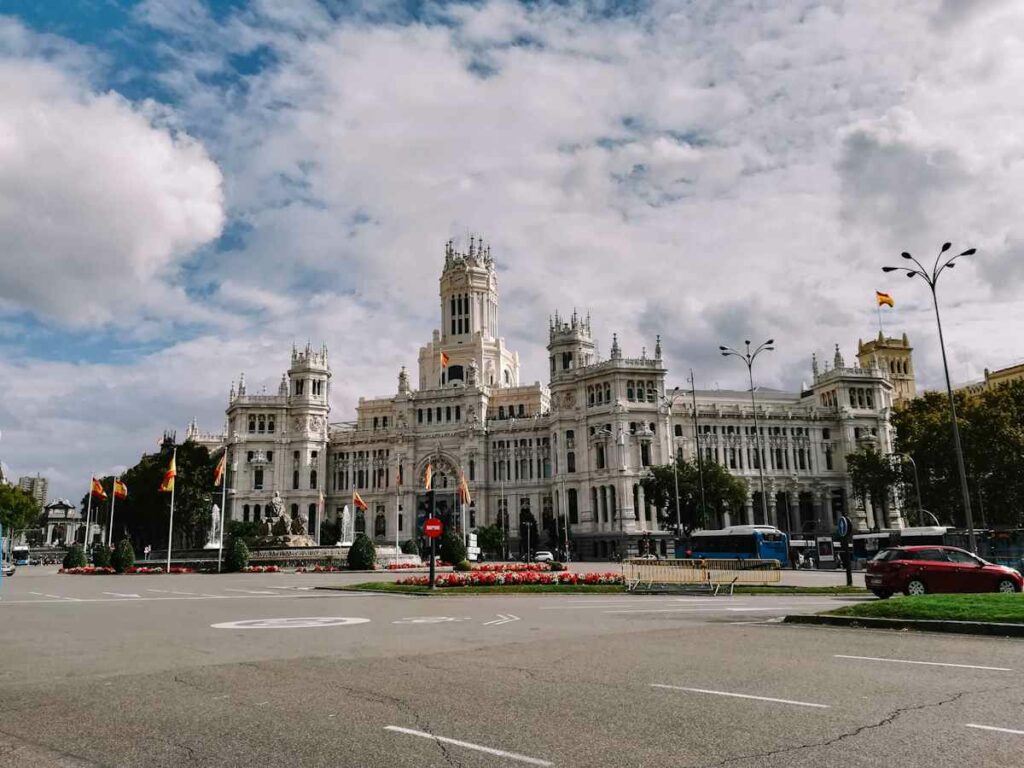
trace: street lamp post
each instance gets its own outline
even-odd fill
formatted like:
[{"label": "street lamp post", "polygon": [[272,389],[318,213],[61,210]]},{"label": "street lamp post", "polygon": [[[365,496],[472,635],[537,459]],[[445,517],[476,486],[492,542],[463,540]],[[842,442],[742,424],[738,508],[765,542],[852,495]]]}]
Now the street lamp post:
[{"label": "street lamp post", "polygon": [[944,270],[955,267],[958,258],[975,254],[977,249],[971,248],[949,258],[940,265],[943,256],[951,248],[951,243],[947,242],[942,246],[930,271],[908,252],[902,252],[902,257],[913,262],[917,269],[887,266],[882,268],[883,272],[901,271],[909,278],[919,277],[927,283],[931,292],[937,325],[952,423],[953,438],[965,515],[965,520],[968,528],[969,546],[972,553],[977,551],[970,497],[956,414],[955,401],[951,385],[936,289],[938,278]]},{"label": "street lamp post", "polygon": [[914,459],[908,454],[902,454],[901,458],[911,464],[913,472],[916,499],[917,503],[919,525],[923,525],[923,514],[918,472]]},{"label": "street lamp post", "polygon": [[770,339],[762,343],[751,352],[751,344],[750,340],[745,340],[745,352],[742,353],[729,347],[719,346],[720,351],[723,356],[735,356],[742,360],[746,365],[748,369],[755,435],[755,449],[757,453],[757,462],[760,482],[762,514],[766,526],[769,521],[767,509],[767,502],[763,469],[764,459],[762,452],[760,435],[757,418],[755,394],[752,373],[752,366],[755,359],[761,352],[774,350],[774,340]]}]

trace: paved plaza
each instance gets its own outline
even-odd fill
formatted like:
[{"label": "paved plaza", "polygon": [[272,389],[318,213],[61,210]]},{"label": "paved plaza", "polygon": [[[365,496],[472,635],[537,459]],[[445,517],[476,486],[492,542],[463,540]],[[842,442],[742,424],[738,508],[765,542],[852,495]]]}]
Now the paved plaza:
[{"label": "paved plaza", "polygon": [[[782,625],[777,619],[788,613],[820,611],[860,597],[734,596],[529,595],[424,597],[322,591],[314,587],[354,580],[356,575],[273,574],[208,576],[72,577],[25,567],[0,590],[0,634],[5,662],[0,671],[0,765],[67,766],[516,766],[931,766],[942,763],[1002,767],[1024,765],[1024,655],[1020,641]],[[786,574],[810,579],[836,578],[834,574]]]}]

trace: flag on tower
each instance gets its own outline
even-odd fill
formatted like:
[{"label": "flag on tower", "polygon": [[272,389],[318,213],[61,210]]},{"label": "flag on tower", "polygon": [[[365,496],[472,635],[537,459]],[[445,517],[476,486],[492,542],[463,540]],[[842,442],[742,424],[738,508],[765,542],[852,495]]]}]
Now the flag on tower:
[{"label": "flag on tower", "polygon": [[215,487],[220,487],[223,481],[226,463],[226,449],[214,470],[213,479],[213,483]]},{"label": "flag on tower", "polygon": [[450,359],[449,355],[445,352],[443,350],[440,354],[440,363],[442,368],[448,367]]},{"label": "flag on tower", "polygon": [[176,475],[176,457],[173,455],[169,466],[158,489],[161,492],[173,492],[174,488],[174,482]]},{"label": "flag on tower", "polygon": [[884,305],[894,308],[894,301],[890,294],[882,292],[876,290],[876,295],[877,305],[880,307]]},{"label": "flag on tower", "polygon": [[128,493],[126,484],[119,478],[114,480],[114,485],[113,489],[114,495],[117,499],[123,499],[127,497]]},{"label": "flag on tower", "polygon": [[107,494],[103,488],[99,480],[94,477],[91,480],[91,485],[90,494],[103,500],[107,500]]},{"label": "flag on tower", "polygon": [[461,503],[465,506],[471,505],[472,501],[470,492],[464,475],[461,475],[458,490],[458,496]]},{"label": "flag on tower", "polygon": [[358,509],[364,511],[368,510],[368,505],[360,496],[357,491],[353,491],[353,498],[352,496],[353,505]]},{"label": "flag on tower", "polygon": [[428,462],[425,472],[424,481],[424,489],[428,491],[432,490],[432,465]]}]

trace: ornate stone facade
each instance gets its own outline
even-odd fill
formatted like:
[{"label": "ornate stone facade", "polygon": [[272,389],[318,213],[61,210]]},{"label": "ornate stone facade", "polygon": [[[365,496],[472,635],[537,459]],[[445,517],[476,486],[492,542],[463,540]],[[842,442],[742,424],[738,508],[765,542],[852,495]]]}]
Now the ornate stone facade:
[{"label": "ornate stone facade", "polygon": [[[496,523],[507,529],[513,551],[548,546],[547,523],[566,517],[577,557],[599,558],[637,549],[638,538],[649,534],[660,552],[671,551],[671,532],[661,527],[639,484],[650,465],[669,462],[675,450],[692,457],[698,448],[746,481],[751,492],[741,509],[715,511],[716,525],[763,521],[749,391],[670,391],[659,338],[653,352],[627,358],[615,337],[607,360],[597,357],[589,317],[556,315],[549,320],[549,383],[521,383],[518,357],[499,336],[497,277],[489,247],[473,238],[466,254],[447,243],[440,285],[442,326],[419,352],[418,390],[411,387],[409,374],[402,367],[394,396],[360,399],[353,421],[328,423],[331,372],[326,348],[295,350],[277,395],[249,395],[243,378],[231,390],[227,416],[231,447],[229,515],[234,520],[262,519],[276,491],[295,517],[300,509],[309,520],[309,533],[318,536],[321,495],[326,520],[340,519],[348,506],[356,528],[383,543],[409,539],[427,510],[422,485],[427,463],[432,466],[435,512],[454,520],[464,514],[469,528]],[[793,532],[830,530],[838,514],[849,513],[859,528],[900,526],[899,511],[880,521],[872,510],[856,509],[844,457],[860,445],[871,444],[888,454],[893,440],[889,420],[894,390],[889,373],[877,367],[847,367],[837,348],[832,367],[813,364],[813,383],[799,392],[756,390],[769,522]],[[474,499],[468,509],[456,511],[456,487],[464,475]],[[370,506],[366,513],[351,510],[354,491]],[[224,437],[194,435],[215,447]]]}]

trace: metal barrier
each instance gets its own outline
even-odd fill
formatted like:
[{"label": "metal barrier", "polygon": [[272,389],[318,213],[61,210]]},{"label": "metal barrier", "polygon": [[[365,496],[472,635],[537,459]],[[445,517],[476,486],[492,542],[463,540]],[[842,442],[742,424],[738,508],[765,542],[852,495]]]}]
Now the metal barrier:
[{"label": "metal barrier", "polygon": [[694,560],[667,559],[663,560],[627,559],[622,564],[624,580],[628,591],[635,591],[644,583],[649,590],[655,585],[670,586],[691,586],[705,588],[717,595],[721,586],[728,586],[730,595],[736,585],[767,585],[781,582],[781,567],[777,560],[726,560],[712,559]]}]

